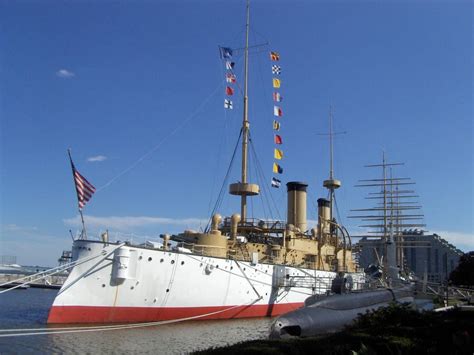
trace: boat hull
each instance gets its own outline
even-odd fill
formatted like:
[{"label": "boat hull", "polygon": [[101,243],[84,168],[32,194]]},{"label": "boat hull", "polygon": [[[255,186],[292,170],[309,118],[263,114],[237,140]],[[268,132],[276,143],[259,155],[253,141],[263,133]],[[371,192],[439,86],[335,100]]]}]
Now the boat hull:
[{"label": "boat hull", "polygon": [[191,320],[195,319],[204,320],[231,319],[261,317],[271,317],[280,315],[297,309],[303,306],[303,302],[297,303],[286,303],[274,305],[225,306],[195,307],[170,307],[166,308],[148,307],[99,307],[77,306],[52,306],[48,319],[48,323],[117,323],[140,322],[148,322],[172,320]]},{"label": "boat hull", "polygon": [[[143,248],[126,245],[106,244],[100,242],[79,240],[73,243],[73,260],[78,261],[57,296],[50,310],[48,323],[114,323],[147,322],[180,319],[225,319],[253,317],[276,316],[302,307],[306,298],[316,293],[325,294],[337,273],[332,272],[290,267],[283,265],[256,263],[170,251]],[[312,285],[299,285],[298,282],[310,278],[314,281]]]}]

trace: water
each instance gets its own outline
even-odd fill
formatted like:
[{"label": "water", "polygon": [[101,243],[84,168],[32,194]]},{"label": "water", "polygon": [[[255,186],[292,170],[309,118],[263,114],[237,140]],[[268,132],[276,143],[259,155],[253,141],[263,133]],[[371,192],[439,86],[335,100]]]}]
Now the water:
[{"label": "water", "polygon": [[[75,354],[92,353],[128,353],[180,354],[213,347],[231,344],[247,340],[267,338],[272,320],[268,318],[251,319],[210,321],[192,321],[125,330],[98,331],[66,334],[54,334],[14,337],[0,337],[0,354],[7,354],[30,353],[35,354],[50,353],[71,353]],[[0,295],[0,329],[23,328],[45,328],[49,308],[55,297],[58,290],[36,289],[13,290]]]}]

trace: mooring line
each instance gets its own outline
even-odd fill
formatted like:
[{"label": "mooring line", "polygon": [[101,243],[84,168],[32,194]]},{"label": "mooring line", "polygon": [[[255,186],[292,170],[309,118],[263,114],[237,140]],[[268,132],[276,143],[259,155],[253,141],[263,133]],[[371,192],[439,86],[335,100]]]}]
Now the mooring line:
[{"label": "mooring line", "polygon": [[[112,253],[117,249],[125,245],[125,243],[121,243],[108,252],[102,250],[99,254],[91,256],[86,258],[82,258],[68,264],[68,266],[63,268],[66,269],[80,265],[99,257],[102,256],[105,258]],[[51,271],[57,269],[59,270],[46,274],[34,279],[30,279],[30,280],[10,288],[0,291],[0,294],[7,292],[34,282],[55,274],[64,270],[58,268],[60,267],[56,267],[48,270]],[[14,280],[12,280],[0,285],[1,286],[7,285],[22,280],[26,279],[26,278],[40,275],[46,272],[46,271]]]},{"label": "mooring line", "polygon": [[26,333],[10,334],[0,334],[0,337],[10,337],[29,336],[36,335],[55,334],[78,333],[97,331],[102,331],[126,329],[131,329],[170,324],[197,319],[221,313],[234,309],[251,305],[259,301],[261,299],[257,299],[245,304],[234,306],[221,310],[208,313],[201,315],[194,316],[172,320],[164,321],[118,325],[100,326],[82,327],[60,328],[41,328],[19,329],[8,329],[0,330],[0,333],[15,332],[24,332]]}]

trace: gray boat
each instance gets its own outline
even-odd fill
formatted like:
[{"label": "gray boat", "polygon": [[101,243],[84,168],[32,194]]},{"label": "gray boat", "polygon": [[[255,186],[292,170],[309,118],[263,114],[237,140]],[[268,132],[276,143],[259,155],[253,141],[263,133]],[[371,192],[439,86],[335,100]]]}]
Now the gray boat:
[{"label": "gray boat", "polygon": [[394,288],[387,288],[365,291],[337,294],[321,297],[311,297],[306,300],[305,307],[278,317],[273,324],[271,329],[270,338],[276,339],[280,338],[303,337],[312,336],[340,331],[344,326],[353,322],[359,314],[369,311],[388,306],[391,302],[406,303],[414,303],[414,297],[413,287],[407,285],[406,286]]}]

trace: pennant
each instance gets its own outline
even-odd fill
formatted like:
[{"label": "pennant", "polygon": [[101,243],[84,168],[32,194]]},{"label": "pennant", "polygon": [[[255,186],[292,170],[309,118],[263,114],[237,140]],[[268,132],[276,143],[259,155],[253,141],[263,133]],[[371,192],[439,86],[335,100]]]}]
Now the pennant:
[{"label": "pennant", "polygon": [[230,61],[226,61],[226,69],[228,70],[232,70],[234,67],[235,63]]},{"label": "pennant", "polygon": [[280,135],[275,134],[275,139],[274,137],[275,144],[281,145],[282,143],[282,139]]},{"label": "pennant", "polygon": [[231,73],[227,73],[226,76],[226,81],[229,83],[235,83],[236,81],[236,77],[235,75]]},{"label": "pennant", "polygon": [[281,67],[277,65],[272,65],[272,74],[279,75],[281,74]]},{"label": "pennant", "polygon": [[231,96],[234,94],[234,89],[228,86],[226,88],[226,95]]},{"label": "pennant", "polygon": [[281,160],[283,158],[283,154],[282,150],[278,149],[275,148],[274,151],[274,158],[278,160]]},{"label": "pennant", "polygon": [[279,122],[276,120],[274,120],[273,123],[273,128],[275,131],[279,131],[280,129],[280,122]]},{"label": "pennant", "polygon": [[275,92],[273,94],[273,100],[276,102],[280,102],[284,99],[283,98],[280,94],[281,93]]},{"label": "pennant", "polygon": [[275,173],[282,174],[283,172],[283,168],[279,165],[277,163],[273,163],[273,172]]},{"label": "pennant", "polygon": [[270,52],[270,59],[273,61],[279,61],[280,57],[280,55],[276,52],[272,52],[274,51]]},{"label": "pennant", "polygon": [[276,88],[280,88],[281,84],[281,81],[279,79],[273,78],[273,87]]},{"label": "pennant", "polygon": [[227,47],[220,47],[219,45],[219,48],[221,59],[231,58],[232,56],[232,49]]},{"label": "pennant", "polygon": [[274,116],[280,116],[278,117],[282,116],[282,109],[279,107],[278,106],[274,106]]},{"label": "pennant", "polygon": [[224,107],[227,109],[233,109],[233,102],[231,100],[225,99],[224,102]]},{"label": "pennant", "polygon": [[281,186],[281,182],[280,180],[273,177],[272,176],[271,186],[277,188],[279,188]]}]

